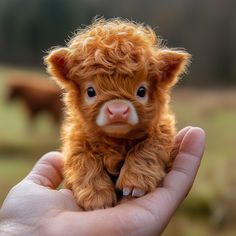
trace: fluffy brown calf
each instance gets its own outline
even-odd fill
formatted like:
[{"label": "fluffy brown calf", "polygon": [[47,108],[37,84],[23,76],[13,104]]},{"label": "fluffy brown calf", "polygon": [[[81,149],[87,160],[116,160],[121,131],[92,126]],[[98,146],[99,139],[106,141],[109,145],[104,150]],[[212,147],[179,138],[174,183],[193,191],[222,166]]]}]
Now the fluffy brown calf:
[{"label": "fluffy brown calf", "polygon": [[72,190],[79,205],[86,210],[114,206],[117,201],[116,189],[122,190],[124,196],[138,197],[153,190],[159,185],[172,161],[170,154],[173,146],[173,140],[175,133],[175,120],[169,109],[169,90],[176,82],[179,75],[183,73],[190,57],[186,52],[161,47],[153,30],[138,24],[117,19],[109,21],[101,20],[96,21],[90,26],[80,31],[72,38],[67,47],[54,49],[45,59],[49,72],[66,91],[64,99],[66,107],[66,118],[62,132],[63,146],[62,150],[65,157],[65,185]]},{"label": "fluffy brown calf", "polygon": [[36,118],[39,113],[45,112],[51,116],[56,123],[56,124],[60,124],[62,117],[62,103],[60,97],[61,91],[57,86],[38,76],[33,73],[29,74],[15,74],[9,75],[7,83],[7,100],[10,101],[17,99],[21,100],[24,104],[30,119],[32,122]]}]

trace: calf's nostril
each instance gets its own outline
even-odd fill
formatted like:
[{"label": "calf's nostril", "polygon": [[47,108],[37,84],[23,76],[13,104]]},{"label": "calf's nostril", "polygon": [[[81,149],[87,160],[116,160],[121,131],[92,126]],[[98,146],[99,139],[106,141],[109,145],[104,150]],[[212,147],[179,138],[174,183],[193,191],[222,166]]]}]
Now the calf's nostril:
[{"label": "calf's nostril", "polygon": [[129,107],[127,106],[124,110],[123,115],[128,115],[129,111]]},{"label": "calf's nostril", "polygon": [[113,115],[113,114],[112,110],[108,107],[107,106],[107,111],[109,115]]}]

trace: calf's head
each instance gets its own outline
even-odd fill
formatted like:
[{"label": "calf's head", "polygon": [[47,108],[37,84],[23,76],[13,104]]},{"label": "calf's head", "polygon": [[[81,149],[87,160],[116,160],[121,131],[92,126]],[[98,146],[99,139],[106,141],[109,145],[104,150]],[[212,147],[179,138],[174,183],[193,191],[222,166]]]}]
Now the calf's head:
[{"label": "calf's head", "polygon": [[184,72],[189,60],[190,55],[184,51],[170,49],[161,47],[156,35],[154,31],[148,27],[134,23],[117,19],[108,21],[102,20],[95,21],[91,26],[79,31],[70,41],[66,47],[53,49],[45,59],[49,72],[66,91],[65,102],[67,112],[75,121],[77,116],[81,118],[91,132],[96,131],[101,131],[112,137],[129,137],[145,133],[148,129],[157,124],[160,117],[163,112],[168,101],[168,91],[176,82],[179,76]]}]

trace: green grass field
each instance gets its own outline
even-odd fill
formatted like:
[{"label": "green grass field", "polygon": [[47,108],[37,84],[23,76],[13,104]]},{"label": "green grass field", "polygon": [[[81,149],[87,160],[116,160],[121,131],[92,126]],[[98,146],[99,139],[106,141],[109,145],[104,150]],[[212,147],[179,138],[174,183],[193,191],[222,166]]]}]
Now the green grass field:
[{"label": "green grass field", "polygon": [[59,147],[59,132],[57,127],[47,115],[43,114],[37,118],[33,124],[29,123],[28,118],[23,105],[20,101],[13,101],[9,104],[6,100],[6,79],[8,70],[6,69],[0,68],[0,203],[2,202],[6,194],[12,186],[20,180],[31,168],[38,158],[46,152],[52,150],[57,150]]},{"label": "green grass field", "polygon": [[[179,129],[188,125],[197,126],[204,128],[207,134],[207,143],[204,158],[197,178],[191,193],[173,218],[164,235],[192,236],[219,235],[229,236],[234,235],[236,231],[236,227],[233,221],[236,217],[236,172],[234,171],[236,163],[236,150],[235,146],[236,134],[235,126],[236,116],[236,89],[211,90],[183,89],[178,88],[173,91],[172,100],[172,107],[176,115],[178,121],[177,125]],[[27,119],[24,108],[20,102],[8,103],[4,100],[6,91],[5,88],[5,79],[7,72],[7,68],[0,68],[0,205],[10,188],[24,177],[29,171],[38,158],[45,152],[59,148],[59,140],[58,131],[56,127],[49,118],[45,115],[40,116],[33,125],[29,125]]]}]

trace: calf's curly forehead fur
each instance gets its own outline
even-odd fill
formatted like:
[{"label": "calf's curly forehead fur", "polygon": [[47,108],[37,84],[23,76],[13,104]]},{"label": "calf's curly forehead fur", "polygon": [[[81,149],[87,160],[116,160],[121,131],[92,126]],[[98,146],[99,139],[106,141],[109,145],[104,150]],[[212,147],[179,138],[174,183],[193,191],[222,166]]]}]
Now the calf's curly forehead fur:
[{"label": "calf's curly forehead fur", "polygon": [[[155,33],[150,27],[124,20],[118,19],[107,20],[99,19],[89,26],[78,31],[65,47],[53,49],[45,59],[48,71],[58,83],[66,91],[65,98],[66,118],[63,125],[62,139],[63,143],[62,150],[65,157],[65,185],[72,190],[79,205],[86,210],[107,207],[116,204],[117,200],[116,189],[123,190],[124,195],[140,196],[155,189],[162,180],[167,169],[171,164],[174,158],[171,154],[175,132],[175,119],[169,109],[169,90],[177,81],[179,76],[184,72],[189,61],[190,55],[184,51],[162,47]],[[132,112],[136,112],[138,122],[127,135],[112,137],[101,131],[96,125],[96,118],[101,110],[106,111],[105,105],[117,100],[127,104]],[[93,103],[86,103],[86,92],[91,83],[95,87],[97,95]],[[137,96],[137,89],[144,83],[147,89],[147,100],[143,103]]]},{"label": "calf's curly forehead fur", "polygon": [[92,26],[78,33],[71,41],[68,46],[72,49],[73,58],[72,61],[79,62],[78,68],[74,68],[78,74],[75,74],[80,77],[90,77],[95,74],[118,75],[118,74],[131,77],[138,71],[148,69],[146,63],[147,57],[151,57],[151,51],[156,45],[156,40],[155,33],[150,28],[146,28],[140,25],[140,26],[130,22],[123,22],[116,20],[111,22],[99,21],[95,22]]}]

